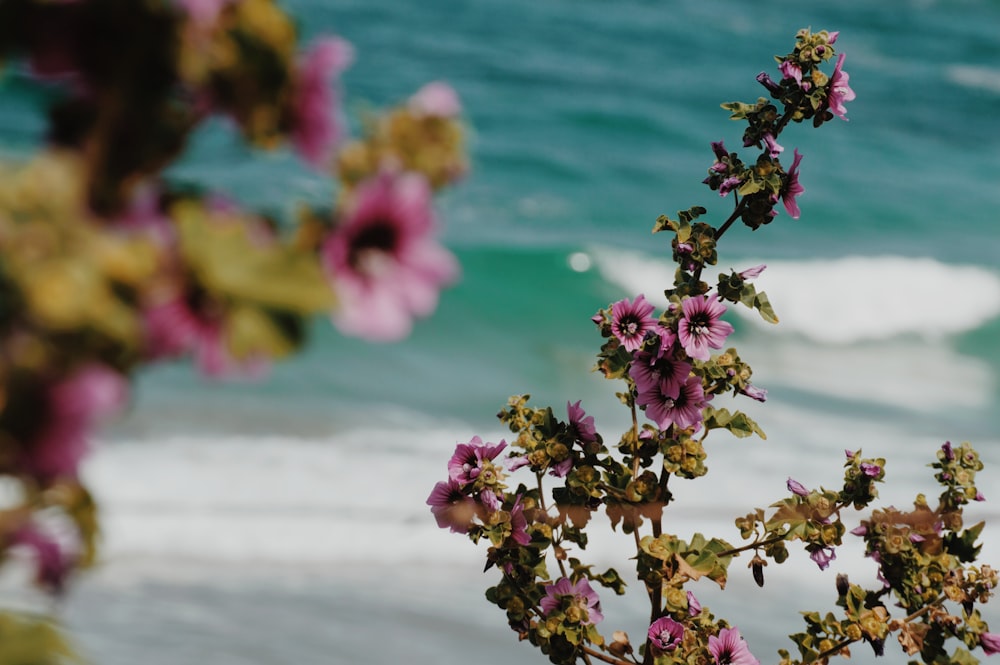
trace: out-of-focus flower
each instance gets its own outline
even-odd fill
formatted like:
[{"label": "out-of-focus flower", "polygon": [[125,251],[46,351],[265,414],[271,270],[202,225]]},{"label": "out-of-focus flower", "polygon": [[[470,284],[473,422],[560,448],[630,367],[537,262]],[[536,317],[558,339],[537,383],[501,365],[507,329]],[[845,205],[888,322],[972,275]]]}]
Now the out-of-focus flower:
[{"label": "out-of-focus flower", "polygon": [[306,162],[319,169],[329,166],[333,151],[342,136],[339,96],[334,87],[334,80],[352,61],[352,49],[349,43],[339,38],[325,38],[314,44],[301,60],[298,67],[296,87],[293,106],[293,141],[296,149]]},{"label": "out-of-focus flower", "polygon": [[431,202],[431,191],[425,179],[418,174],[383,171],[358,187],[353,202],[344,219],[325,240],[321,250],[323,262],[339,300],[331,318],[342,332],[376,341],[393,341],[405,337],[411,330],[413,317],[429,315],[436,306],[440,289],[458,275],[456,259],[432,237],[435,225]]},{"label": "out-of-focus flower", "polygon": [[651,315],[654,309],[653,305],[647,302],[643,294],[639,294],[633,302],[626,298],[611,305],[612,320],[610,329],[628,351],[635,351],[642,345],[646,332],[656,327],[656,320]]},{"label": "out-of-focus flower", "polygon": [[880,475],[882,470],[880,466],[876,464],[866,463],[860,463],[860,469],[864,475],[869,477],[876,478]]},{"label": "out-of-focus flower", "polygon": [[199,27],[207,28],[214,24],[223,8],[234,0],[177,0],[177,3]]},{"label": "out-of-focus flower", "polygon": [[456,118],[461,112],[461,104],[458,96],[451,86],[441,81],[435,81],[426,84],[409,98],[409,108],[414,114],[449,118]]},{"label": "out-of-focus flower", "polygon": [[674,651],[680,643],[684,633],[684,625],[667,616],[659,618],[650,625],[647,634],[651,644],[656,649],[661,652],[665,652]]},{"label": "out-of-focus flower", "polygon": [[1000,652],[1000,634],[988,633],[989,632],[980,634],[980,643],[987,655],[991,655]]},{"label": "out-of-focus flower", "polygon": [[759,661],[750,653],[748,646],[736,628],[722,628],[717,636],[710,636],[708,642],[709,651],[717,665],[759,665]]},{"label": "out-of-focus flower", "polygon": [[73,558],[69,553],[65,552],[58,542],[35,525],[29,522],[21,526],[8,536],[8,541],[11,546],[22,546],[30,550],[35,561],[35,583],[45,590],[54,593],[59,593],[63,590],[67,575],[73,564]]},{"label": "out-of-focus flower", "polygon": [[798,169],[802,156],[795,148],[793,162],[791,167],[787,173],[786,179],[781,190],[780,196],[787,212],[794,219],[800,218],[800,209],[795,199],[804,192],[804,188],[799,182],[799,173]]},{"label": "out-of-focus flower", "polygon": [[562,609],[571,622],[583,624],[596,624],[603,620],[598,595],[590,586],[586,578],[582,578],[575,583],[571,582],[568,578],[563,577],[554,583],[545,587],[546,594],[540,601],[540,607],[544,615],[548,616],[557,610]]},{"label": "out-of-focus flower", "polygon": [[32,440],[23,442],[24,456],[21,465],[26,471],[46,480],[62,477],[75,478],[79,464],[88,447],[87,439],[96,425],[101,421],[117,413],[125,404],[127,397],[127,382],[119,373],[103,365],[95,363],[83,367],[49,387],[43,396],[42,411],[36,414],[42,424]]},{"label": "out-of-focus flower", "polygon": [[682,316],[678,325],[678,339],[687,354],[692,358],[707,361],[710,357],[709,348],[721,348],[727,338],[734,330],[732,325],[720,318],[727,308],[717,300],[708,296],[695,296],[685,299],[682,305]]}]

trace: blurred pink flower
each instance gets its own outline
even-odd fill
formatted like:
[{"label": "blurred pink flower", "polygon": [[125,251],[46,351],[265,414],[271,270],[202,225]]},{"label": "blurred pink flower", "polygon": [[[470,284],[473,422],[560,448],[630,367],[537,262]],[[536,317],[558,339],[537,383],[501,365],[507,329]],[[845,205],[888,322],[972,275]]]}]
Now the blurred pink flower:
[{"label": "blurred pink flower", "polygon": [[226,5],[231,3],[234,0],[177,0],[178,4],[185,13],[193,20],[196,25],[203,28],[209,27],[214,24],[219,14]]},{"label": "blurred pink flower", "polygon": [[44,397],[43,417],[44,423],[35,438],[26,443],[26,458],[23,465],[28,472],[46,480],[61,477],[76,478],[79,464],[88,449],[87,439],[96,425],[101,421],[117,413],[124,405],[127,399],[128,387],[126,379],[119,373],[103,365],[95,363],[83,367],[49,387]]},{"label": "blurred pink flower", "polygon": [[193,299],[181,293],[146,308],[143,312],[146,357],[150,359],[172,358],[191,353],[198,369],[205,377],[216,378],[237,375],[249,378],[261,376],[269,365],[264,358],[235,359],[229,351],[224,335],[224,311],[207,298]]},{"label": "blurred pink flower", "polygon": [[409,103],[410,110],[416,114],[446,118],[453,118],[461,114],[461,105],[458,96],[452,87],[446,83],[439,81],[434,81],[423,86],[410,98]]},{"label": "blurred pink flower", "polygon": [[980,643],[987,655],[991,655],[1000,652],[1000,634],[988,633],[989,632],[980,634]]},{"label": "blurred pink flower", "polygon": [[25,523],[8,535],[10,546],[21,546],[30,549],[35,560],[35,583],[42,588],[52,593],[58,594],[63,590],[67,575],[73,564],[73,557],[63,549],[57,541],[34,524],[30,523]]},{"label": "blurred pink flower", "polygon": [[339,38],[325,38],[315,43],[309,51],[301,58],[298,66],[296,91],[293,103],[293,127],[292,138],[296,149],[302,158],[313,167],[320,169],[328,166],[334,149],[342,136],[339,98],[334,86],[334,79],[352,62],[353,50],[349,43]]},{"label": "blurred pink flower", "polygon": [[431,190],[425,178],[419,174],[384,171],[359,185],[353,204],[342,221],[325,240],[321,249],[323,263],[331,279],[338,301],[332,316],[333,323],[344,333],[376,341],[397,341],[410,333],[414,316],[427,316],[437,306],[439,290],[458,276],[458,266],[454,256],[432,238],[435,222],[431,201]]}]

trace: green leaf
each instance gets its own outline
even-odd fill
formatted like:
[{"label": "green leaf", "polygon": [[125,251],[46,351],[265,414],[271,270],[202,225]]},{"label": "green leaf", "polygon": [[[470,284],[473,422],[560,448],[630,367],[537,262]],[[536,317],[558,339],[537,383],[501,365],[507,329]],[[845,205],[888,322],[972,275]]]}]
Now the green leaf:
[{"label": "green leaf", "polygon": [[975,561],[979,554],[982,546],[974,544],[985,526],[985,522],[981,522],[963,531],[961,534],[953,533],[949,533],[944,540],[946,550],[958,558],[961,562],[970,562]]},{"label": "green leaf", "polygon": [[70,663],[84,663],[83,659],[73,651],[61,630],[51,620],[13,612],[1,612],[0,617],[0,665],[62,665]]},{"label": "green leaf", "polygon": [[202,205],[191,200],[175,204],[171,211],[177,223],[183,257],[200,282],[210,293],[271,308],[305,315],[329,310],[334,303],[333,293],[315,254],[279,244],[262,242],[253,238],[246,225],[236,218],[220,220],[209,219]]},{"label": "green leaf", "polygon": [[763,291],[755,295],[753,302],[753,307],[757,309],[763,319],[768,322],[774,324],[778,324],[779,320],[770,303],[767,296]]},{"label": "green leaf", "polygon": [[756,422],[743,412],[730,413],[728,409],[722,408],[706,407],[703,412],[705,426],[708,430],[721,428],[726,429],[739,438],[745,438],[753,434],[757,434],[762,439],[766,440],[766,435]]}]

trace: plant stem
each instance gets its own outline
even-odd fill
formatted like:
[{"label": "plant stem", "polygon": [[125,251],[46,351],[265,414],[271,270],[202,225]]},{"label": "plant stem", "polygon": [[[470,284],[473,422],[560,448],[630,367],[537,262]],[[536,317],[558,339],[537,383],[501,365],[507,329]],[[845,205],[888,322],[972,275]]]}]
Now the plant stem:
[{"label": "plant stem", "polygon": [[[543,512],[548,516],[548,508],[545,501],[542,483],[543,473],[536,473],[536,478],[539,497],[539,505]],[[560,558],[556,557],[557,567],[558,565],[562,577],[568,577],[563,561]]]},{"label": "plant stem", "polygon": [[616,658],[585,646],[581,647],[585,655],[593,656],[595,658],[611,665],[633,665],[628,661]]},{"label": "plant stem", "polygon": [[717,557],[732,556],[751,549],[754,549],[784,540],[784,536],[776,536],[769,539],[761,541],[755,541],[752,543],[723,552],[715,554]]},{"label": "plant stem", "polygon": [[734,194],[737,201],[733,212],[716,232],[714,237],[717,242],[721,237],[741,215],[745,207],[745,203],[746,199],[739,199],[738,195]]}]

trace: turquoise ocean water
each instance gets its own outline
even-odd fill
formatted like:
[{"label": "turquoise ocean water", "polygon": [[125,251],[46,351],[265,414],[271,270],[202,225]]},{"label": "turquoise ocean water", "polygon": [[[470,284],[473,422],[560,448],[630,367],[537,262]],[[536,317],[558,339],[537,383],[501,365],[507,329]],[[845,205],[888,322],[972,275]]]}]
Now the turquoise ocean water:
[{"label": "turquoise ocean water", "polygon": [[[769,434],[768,441],[710,439],[709,479],[677,488],[677,534],[700,529],[737,541],[732,518],[781,497],[789,474],[809,485],[836,485],[845,447],[890,459],[885,500],[905,507],[917,491],[935,492],[926,464],[943,441],[972,441],[986,459],[983,493],[1000,502],[1000,398],[1000,5],[995,0],[808,3],[803,2],[531,0],[403,3],[391,0],[287,2],[309,36],[333,31],[354,43],[357,59],[344,79],[348,113],[397,102],[431,79],[448,80],[461,95],[470,129],[471,176],[439,200],[445,242],[462,261],[463,280],[443,294],[438,312],[399,345],[372,345],[340,337],[325,320],[315,322],[312,347],[256,384],[208,384],[183,365],[158,367],[140,376],[130,414],[104,435],[86,471],[105,510],[107,563],[64,609],[85,647],[101,663],[177,663],[210,656],[223,663],[340,662],[464,663],[473,648],[484,663],[535,662],[503,627],[503,614],[482,600],[481,554],[467,541],[437,530],[423,502],[457,441],[504,435],[493,415],[510,394],[530,392],[539,405],[581,400],[607,439],[615,440],[627,421],[607,383],[589,371],[600,340],[588,318],[601,306],[643,292],[654,302],[671,279],[668,240],[648,233],[657,215],[702,204],[718,224],[732,205],[700,183],[712,159],[711,140],[739,147],[742,130],[718,104],[763,95],[753,77],[790,49],[798,28],[837,30],[857,99],[848,105],[849,122],[788,129],[780,142],[803,153],[801,220],[783,214],[758,232],[736,227],[720,245],[720,270],[769,264],[760,280],[783,322],[771,328],[734,313],[734,343],[771,399],[746,406]],[[292,211],[295,198],[324,202],[331,194],[329,183],[285,154],[252,154],[220,123],[205,127],[171,175],[213,185],[246,203],[280,214]],[[800,628],[797,611],[832,601],[836,565],[862,580],[873,572],[846,546],[834,568],[818,575],[808,559],[770,570],[764,592],[734,578],[731,594],[696,591],[743,629],[760,660],[771,662],[784,634]],[[42,131],[30,110],[36,97],[21,81],[8,79],[0,90],[0,144],[8,153],[28,150]],[[629,567],[617,554],[629,545],[611,535],[594,539],[597,562]],[[410,646],[371,648],[387,615]],[[635,636],[643,633],[643,609],[623,604],[617,624]],[[1000,533],[987,528],[985,551],[1000,564]],[[988,521],[997,513],[989,501],[975,513]]]}]

